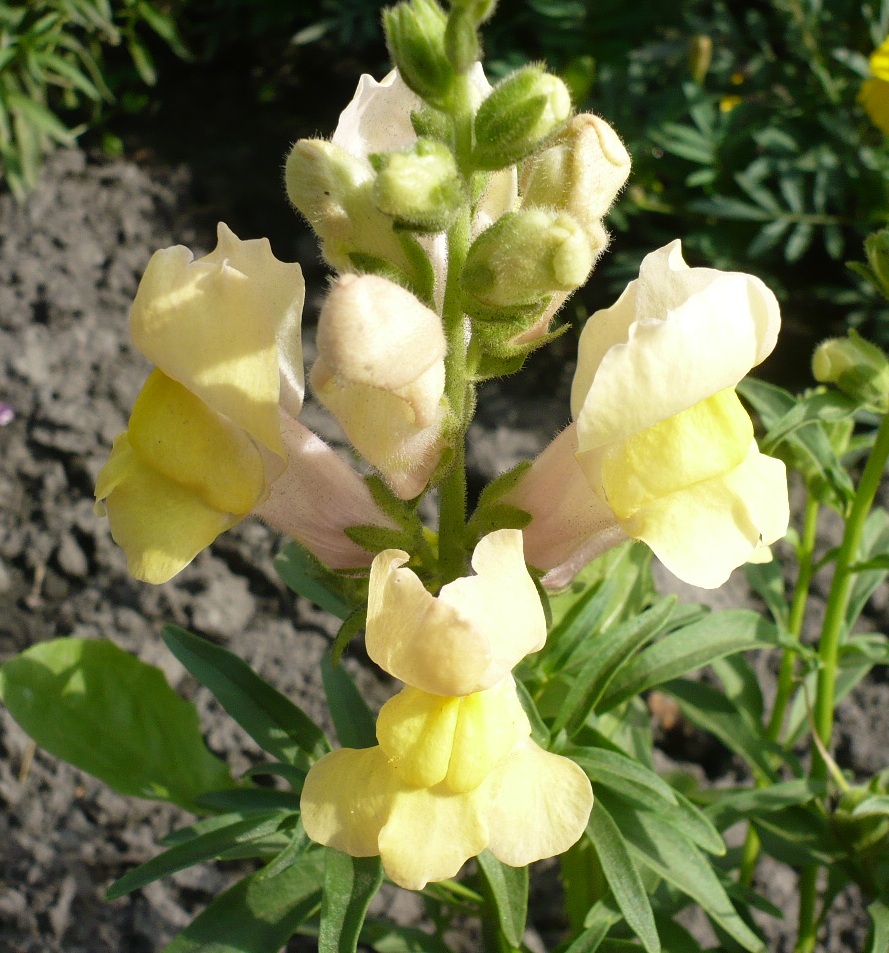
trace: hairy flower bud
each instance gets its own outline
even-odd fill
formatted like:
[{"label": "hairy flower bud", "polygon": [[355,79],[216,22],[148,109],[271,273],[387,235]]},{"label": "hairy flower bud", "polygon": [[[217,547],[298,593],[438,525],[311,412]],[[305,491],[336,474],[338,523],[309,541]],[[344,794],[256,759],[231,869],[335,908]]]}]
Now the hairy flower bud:
[{"label": "hairy flower bud", "polygon": [[479,108],[475,122],[476,144],[472,158],[478,168],[493,170],[514,164],[530,155],[565,124],[571,113],[570,92],[561,80],[536,66],[530,66],[511,75],[498,84]]},{"label": "hairy flower bud", "polygon": [[584,283],[593,265],[595,256],[604,244],[594,249],[587,233],[569,214],[535,208],[504,215],[478,237],[469,250],[463,273],[463,287],[470,299],[467,308],[472,313],[472,300],[481,304],[486,317],[490,316],[488,309],[525,307],[540,303],[542,309],[547,298],[555,293],[575,290]]},{"label": "hairy flower bud", "polygon": [[318,358],[311,371],[311,383],[318,399],[336,416],[355,448],[380,472],[398,496],[409,500],[423,491],[443,449],[441,430],[445,412],[444,393],[446,344],[439,317],[405,289],[381,277],[345,275],[332,287],[320,314],[317,339]]},{"label": "hairy flower bud", "polygon": [[288,197],[320,237],[324,258],[339,271],[355,270],[355,256],[360,260],[369,256],[386,261],[409,274],[412,267],[394,230],[392,220],[377,208],[373,199],[374,173],[368,162],[351,154],[334,143],[317,139],[297,141],[288,157],[285,168],[285,180]]},{"label": "hairy flower bud", "polygon": [[812,364],[813,375],[819,382],[834,383],[844,393],[882,412],[889,410],[889,360],[880,348],[864,339],[851,329],[847,338],[838,338],[826,340],[819,345],[814,354]]},{"label": "hairy flower bud", "polygon": [[476,25],[476,21],[471,12],[456,8],[450,13],[445,33],[445,50],[449,61],[458,74],[465,74],[480,59],[481,48]]},{"label": "hairy flower bud", "polygon": [[428,103],[439,107],[447,102],[455,80],[454,70],[445,53],[445,32],[448,18],[434,0],[408,0],[383,12],[383,23],[391,59],[407,86]]},{"label": "hairy flower bud", "polygon": [[403,151],[372,156],[371,160],[378,173],[373,189],[374,203],[383,213],[395,219],[397,225],[417,231],[433,233],[447,230],[464,200],[464,189],[452,151],[443,144],[430,139],[420,139],[413,147]]},{"label": "hairy flower bud", "polygon": [[583,113],[573,117],[552,146],[528,161],[524,166],[520,188],[523,204],[548,207],[569,213],[593,235],[601,226],[601,221],[626,181],[630,171],[631,159],[617,134],[602,118],[589,113]]}]

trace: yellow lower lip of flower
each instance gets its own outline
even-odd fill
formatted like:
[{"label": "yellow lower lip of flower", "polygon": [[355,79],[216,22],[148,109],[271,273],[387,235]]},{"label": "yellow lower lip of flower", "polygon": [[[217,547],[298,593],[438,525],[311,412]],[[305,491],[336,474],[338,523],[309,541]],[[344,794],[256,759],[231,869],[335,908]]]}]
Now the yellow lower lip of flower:
[{"label": "yellow lower lip of flower", "polygon": [[726,389],[686,410],[616,443],[605,450],[601,462],[601,485],[606,501],[620,520],[628,519],[651,503],[735,469],[745,460],[753,437],[752,423],[733,389]]}]

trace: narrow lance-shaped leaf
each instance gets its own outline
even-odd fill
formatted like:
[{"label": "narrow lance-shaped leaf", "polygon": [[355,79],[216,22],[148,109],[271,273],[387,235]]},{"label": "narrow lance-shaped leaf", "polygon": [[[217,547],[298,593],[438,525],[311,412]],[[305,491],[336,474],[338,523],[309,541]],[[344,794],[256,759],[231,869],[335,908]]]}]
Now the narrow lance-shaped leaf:
[{"label": "narrow lance-shaped leaf", "polygon": [[366,857],[356,858],[329,848],[325,850],[326,858],[324,888],[320,922],[319,953],[355,953],[369,903],[377,893],[383,879],[382,866],[379,857]]},{"label": "narrow lance-shaped leaf", "polygon": [[529,880],[527,867],[515,868],[503,864],[487,850],[478,856],[478,862],[490,890],[496,911],[500,928],[504,936],[513,947],[520,947],[524,936],[527,913]]},{"label": "narrow lance-shaped leaf", "polygon": [[232,653],[176,626],[165,626],[163,639],[175,656],[197,680],[210,689],[223,707],[254,739],[267,752],[287,763],[294,763],[301,752],[315,759],[330,750],[325,734],[303,711],[254,672],[247,663]]}]

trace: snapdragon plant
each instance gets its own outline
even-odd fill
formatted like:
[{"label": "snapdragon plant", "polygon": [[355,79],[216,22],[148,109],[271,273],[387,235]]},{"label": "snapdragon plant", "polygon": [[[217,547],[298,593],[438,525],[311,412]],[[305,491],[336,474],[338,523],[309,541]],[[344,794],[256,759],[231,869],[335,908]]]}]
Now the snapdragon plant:
[{"label": "snapdragon plant", "polygon": [[[479,25],[493,13],[493,0],[406,0],[383,14],[394,70],[380,82],[364,75],[332,138],[297,141],[286,161],[286,194],[314,229],[334,277],[321,308],[310,384],[318,401],[338,420],[363,466],[350,465],[300,421],[305,389],[300,325],[305,290],[299,264],[278,262],[265,239],[242,240],[220,224],[216,250],[198,260],[181,245],[157,252],[146,267],[130,316],[133,343],[155,364],[98,479],[95,498],[135,577],[154,585],[171,579],[220,534],[253,514],[291,537],[278,562],[287,585],[342,620],[323,673],[340,748],[297,706],[227,650],[174,626],[163,633],[169,649],[269,756],[239,779],[203,743],[194,706],[174,694],[160,673],[104,641],[64,638],[32,647],[0,669],[3,701],[36,742],[130,795],[173,801],[199,817],[164,840],[164,851],[110,885],[112,899],[190,865],[218,858],[256,858],[256,869],[210,904],[164,952],[276,953],[296,934],[316,937],[320,951],[445,951],[454,915],[478,917],[487,951],[524,951],[531,863],[557,856],[566,900],[562,952],[703,950],[677,916],[695,904],[710,918],[721,950],[763,950],[761,918],[777,912],[753,879],[763,852],[799,870],[798,952],[812,951],[836,893],[853,880],[869,899],[873,952],[889,950],[889,776],[851,779],[831,757],[835,703],[889,654],[887,636],[853,628],[870,595],[889,570],[889,517],[872,503],[889,455],[889,361],[858,335],[824,343],[813,366],[821,385],[800,397],[745,377],[776,345],[781,320],[776,296],[755,276],[686,265],[679,240],[651,252],[616,303],[590,316],[582,329],[565,428],[539,456],[494,479],[469,509],[464,446],[481,382],[519,372],[527,356],[563,332],[556,313],[590,275],[609,240],[603,222],[631,167],[620,137],[601,117],[574,113],[566,86],[541,66],[526,67],[491,88],[480,62]],[[687,721],[713,734],[746,764],[750,784],[719,790],[655,773],[645,695],[653,688],[673,698]],[[769,612],[713,611],[657,593],[649,570],[652,553],[681,581],[715,589],[744,563]],[[362,631],[369,658],[405,686],[374,715],[339,660]],[[366,916],[384,879],[425,896],[430,924],[407,928]],[[816,646],[802,643],[809,586],[819,570],[834,574],[826,615]],[[781,566],[769,549],[789,531],[788,465],[806,487],[802,528],[789,536],[797,567]],[[845,519],[843,544],[816,562],[817,518],[827,506]],[[775,652],[780,665],[776,695],[768,705],[746,652]],[[876,235],[860,271],[885,291],[887,236]],[[419,504],[435,489],[438,524],[424,525]],[[724,833],[740,824],[746,839],[727,849]],[[706,665],[715,677],[702,682],[688,676]],[[757,443],[747,406],[765,427]]]}]

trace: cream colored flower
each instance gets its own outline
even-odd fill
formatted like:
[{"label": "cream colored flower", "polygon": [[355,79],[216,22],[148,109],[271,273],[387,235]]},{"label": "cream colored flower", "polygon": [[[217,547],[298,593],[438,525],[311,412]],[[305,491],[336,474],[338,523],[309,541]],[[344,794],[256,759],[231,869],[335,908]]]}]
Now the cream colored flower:
[{"label": "cream colored flower", "polygon": [[342,275],[332,287],[323,305],[318,328],[318,357],[310,373],[314,394],[338,419],[354,447],[379,470],[397,495],[408,500],[423,491],[442,451],[441,429],[446,410],[444,398],[446,344],[439,316],[402,287],[378,276]]},{"label": "cream colored flower", "polygon": [[530,727],[508,670],[526,653],[542,647],[546,627],[539,598],[524,565],[520,532],[502,529],[480,541],[472,563],[478,574],[446,585],[437,599],[429,594],[411,571],[402,567],[408,555],[398,551],[381,552],[371,568],[368,649],[374,659],[409,685],[382,708],[377,727],[379,746],[362,750],[343,749],[324,756],[309,771],[302,795],[302,819],[307,833],[316,841],[356,856],[380,855],[388,877],[405,888],[420,889],[428,882],[453,877],[466,860],[487,848],[503,862],[517,867],[567,850],[583,834],[594,801],[588,779],[572,761],[542,750],[530,740]]},{"label": "cream colored flower", "polygon": [[[304,388],[300,327],[304,285],[299,265],[280,262],[272,255],[268,240],[242,241],[220,223],[216,250],[197,261],[183,245],[159,251],[152,257],[141,282],[131,311],[131,334],[138,349],[157,365],[136,401],[127,431],[116,439],[109,461],[97,477],[97,510],[108,515],[113,537],[126,552],[130,573],[146,582],[161,583],[175,575],[220,534],[268,502],[268,514],[337,569],[368,564],[371,556],[342,534],[341,515],[331,508],[323,533],[318,503],[331,499],[360,522],[389,525],[356,472],[344,473],[345,464],[314,446],[310,461],[305,455],[306,432],[294,419],[302,407]],[[292,495],[289,507],[269,500],[272,485],[287,472]],[[315,514],[311,524],[293,514],[298,507]]]},{"label": "cream colored flower", "polygon": [[[616,541],[615,527],[628,536],[644,540],[671,571],[686,582],[711,589],[724,583],[731,571],[787,532],[788,506],[785,468],[781,462],[760,454],[753,437],[753,427],[733,388],[773,350],[780,322],[777,301],[760,280],[748,275],[686,266],[678,240],[646,257],[639,273],[615,305],[592,316],[583,329],[571,398],[574,432],[563,438],[563,445],[576,440],[575,460],[595,499],[589,503],[585,525],[598,526],[570,557],[552,543],[558,527],[537,518],[544,504],[534,486],[553,486],[555,453],[547,451],[506,501],[529,510],[535,518],[525,531],[532,565],[555,571],[551,584],[579,569],[577,553],[585,548],[590,556]],[[563,479],[577,488],[578,471],[566,466]]]}]

